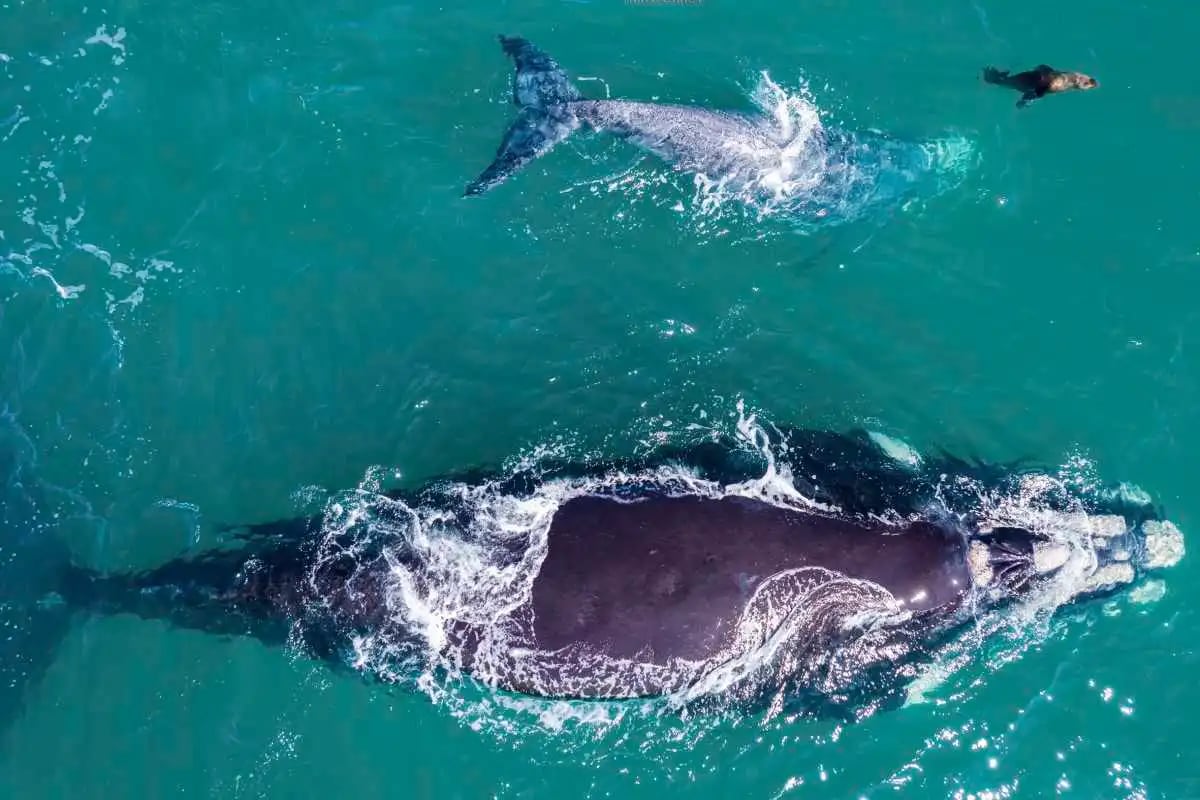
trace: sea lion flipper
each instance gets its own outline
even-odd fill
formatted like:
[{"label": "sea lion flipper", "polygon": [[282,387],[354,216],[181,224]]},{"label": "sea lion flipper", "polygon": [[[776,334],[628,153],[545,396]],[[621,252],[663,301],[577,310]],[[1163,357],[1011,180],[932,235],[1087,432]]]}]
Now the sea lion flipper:
[{"label": "sea lion flipper", "polygon": [[983,70],[983,79],[985,82],[999,85],[1004,85],[1009,75],[1009,70],[1001,70],[993,66],[986,66]]},{"label": "sea lion flipper", "polygon": [[1021,98],[1017,101],[1016,106],[1018,108],[1024,108],[1034,100],[1040,98],[1043,93],[1036,90],[1030,90],[1022,94]]}]

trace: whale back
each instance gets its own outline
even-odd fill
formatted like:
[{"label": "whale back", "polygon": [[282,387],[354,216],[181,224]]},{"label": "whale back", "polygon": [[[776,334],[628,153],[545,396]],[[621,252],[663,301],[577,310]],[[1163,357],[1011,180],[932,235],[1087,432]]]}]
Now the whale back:
[{"label": "whale back", "polygon": [[715,176],[735,174],[749,167],[756,169],[781,161],[782,146],[777,134],[765,120],[735,112],[691,106],[620,100],[583,100],[570,104],[570,108],[580,120],[595,129],[628,139],[644,149],[684,169],[699,171]]},{"label": "whale back", "polygon": [[592,495],[571,500],[557,512],[549,534],[549,549],[533,586],[532,605],[536,646],[547,651],[579,643],[613,658],[629,658],[663,665],[674,659],[698,660],[711,657],[727,646],[748,603],[763,583],[788,571],[815,567],[854,581],[868,581],[892,596],[906,609],[918,613],[954,609],[971,586],[962,537],[926,522],[897,529],[786,509],[748,498],[656,497],[630,503]]}]

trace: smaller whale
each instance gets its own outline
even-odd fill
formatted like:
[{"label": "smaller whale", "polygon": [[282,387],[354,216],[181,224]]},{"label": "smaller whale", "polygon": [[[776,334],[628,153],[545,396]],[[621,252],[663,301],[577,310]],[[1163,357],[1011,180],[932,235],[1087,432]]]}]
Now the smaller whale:
[{"label": "smaller whale", "polygon": [[334,502],[328,516],[251,525],[227,545],[135,573],[105,574],[67,561],[29,571],[58,602],[32,604],[18,630],[48,629],[61,636],[72,614],[131,614],[217,634],[249,636],[280,646],[297,642],[336,669],[354,667],[383,680],[395,680],[395,661],[452,665],[488,687],[537,697],[599,700],[718,695],[752,707],[779,696],[810,714],[836,713],[893,698],[907,666],[928,659],[936,646],[994,609],[1040,595],[1076,600],[1110,593],[1183,557],[1183,535],[1149,506],[1114,495],[1046,494],[1038,508],[1020,513],[979,506],[980,496],[1024,497],[1023,472],[998,465],[971,464],[952,457],[899,461],[894,445],[865,433],[781,429],[777,445],[799,502],[780,502],[753,488],[764,474],[762,458],[731,439],[660,451],[636,459],[542,464],[513,473],[479,471],[380,495],[369,513]]},{"label": "smaller whale", "polygon": [[477,196],[488,192],[577,131],[603,132],[632,143],[683,172],[693,174],[744,202],[773,206],[788,214],[833,224],[857,216],[865,209],[901,201],[927,173],[956,168],[969,146],[958,140],[938,140],[922,143],[905,142],[874,131],[854,133],[823,125],[814,109],[799,120],[781,106],[771,116],[683,105],[629,100],[585,98],[554,59],[523,38],[502,36],[499,42],[514,64],[512,99],[518,110],[491,163],[464,189],[464,196]]},{"label": "smaller whale", "polygon": [[1016,103],[1016,108],[1025,108],[1032,102],[1048,94],[1059,93],[1075,90],[1090,90],[1098,87],[1099,83],[1094,77],[1078,72],[1057,70],[1048,65],[1042,64],[1033,69],[1013,74],[1008,71],[989,66],[982,71],[985,82],[1019,90],[1023,93]]}]

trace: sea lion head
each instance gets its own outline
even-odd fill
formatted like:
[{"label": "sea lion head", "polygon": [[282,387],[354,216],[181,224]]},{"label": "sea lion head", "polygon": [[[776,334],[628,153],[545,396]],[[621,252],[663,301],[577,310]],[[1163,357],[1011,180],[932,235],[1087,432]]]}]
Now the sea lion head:
[{"label": "sea lion head", "polygon": [[1100,85],[1094,77],[1080,72],[1064,72],[1056,75],[1052,81],[1052,90],[1056,92],[1072,90],[1088,90],[1096,88]]}]

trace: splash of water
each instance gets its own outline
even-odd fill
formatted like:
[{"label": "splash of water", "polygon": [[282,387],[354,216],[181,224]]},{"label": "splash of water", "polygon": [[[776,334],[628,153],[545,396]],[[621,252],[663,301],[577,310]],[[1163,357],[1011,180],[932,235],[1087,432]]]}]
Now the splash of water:
[{"label": "splash of water", "polygon": [[786,88],[764,70],[755,76],[746,94],[769,147],[741,140],[726,144],[748,158],[736,160],[737,168],[693,175],[686,185],[668,170],[649,162],[621,169],[618,174],[574,186],[587,188],[590,194],[620,193],[628,204],[650,202],[678,212],[698,234],[724,238],[741,222],[754,226],[750,239],[768,235],[761,223],[776,220],[773,232],[806,233],[913,207],[924,198],[936,197],[960,185],[979,160],[974,144],[962,136],[953,135],[911,142],[871,130],[851,131],[826,124],[807,84]]}]

